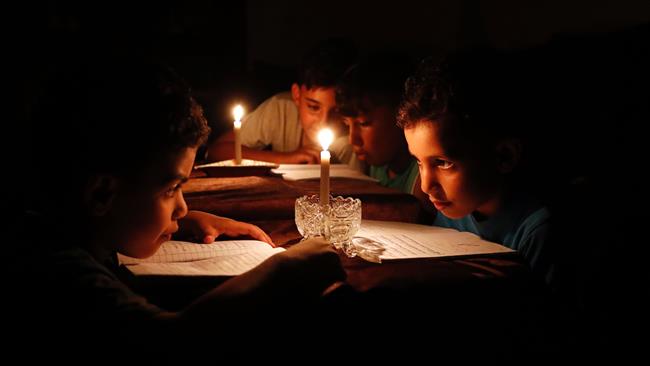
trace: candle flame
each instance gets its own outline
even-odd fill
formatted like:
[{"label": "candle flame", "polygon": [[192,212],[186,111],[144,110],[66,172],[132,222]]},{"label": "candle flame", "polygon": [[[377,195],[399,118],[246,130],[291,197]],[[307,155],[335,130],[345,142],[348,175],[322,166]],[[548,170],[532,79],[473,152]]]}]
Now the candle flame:
[{"label": "candle flame", "polygon": [[332,131],[332,130],[326,128],[321,130],[320,130],[318,134],[318,138],[319,142],[324,150],[327,150],[329,146],[330,146],[334,139],[334,135]]},{"label": "candle flame", "polygon": [[233,114],[235,119],[235,121],[240,121],[244,113],[244,110],[242,106],[240,105],[236,105],[233,110]]}]

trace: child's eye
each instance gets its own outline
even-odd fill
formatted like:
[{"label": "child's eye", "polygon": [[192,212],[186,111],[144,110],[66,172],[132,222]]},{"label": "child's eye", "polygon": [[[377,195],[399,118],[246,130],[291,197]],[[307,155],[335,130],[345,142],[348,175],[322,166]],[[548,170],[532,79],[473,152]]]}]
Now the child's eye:
[{"label": "child's eye", "polygon": [[165,191],[165,195],[168,197],[173,197],[176,193],[178,191],[181,189],[181,185],[179,184],[178,184]]},{"label": "child's eye", "polygon": [[308,109],[311,111],[316,112],[320,110],[320,106],[316,105],[308,105]]},{"label": "child's eye", "polygon": [[367,127],[371,125],[372,125],[372,121],[368,120],[363,120],[359,122],[359,125],[362,127]]},{"label": "child's eye", "polygon": [[454,163],[443,159],[436,159],[435,162],[436,166],[439,168],[444,170],[449,169],[454,166]]}]

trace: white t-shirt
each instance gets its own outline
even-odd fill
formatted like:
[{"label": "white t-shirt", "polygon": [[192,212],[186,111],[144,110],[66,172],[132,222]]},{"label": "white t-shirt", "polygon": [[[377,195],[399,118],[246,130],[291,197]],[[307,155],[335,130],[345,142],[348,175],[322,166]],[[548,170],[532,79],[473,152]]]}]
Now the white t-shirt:
[{"label": "white t-shirt", "polygon": [[[282,92],[271,97],[262,103],[252,112],[242,119],[241,134],[242,145],[259,150],[270,148],[273,152],[291,152],[297,150],[300,146],[303,130],[300,122],[298,109],[291,96],[290,92]],[[357,159],[348,140],[348,135],[336,137],[329,149],[332,155],[333,163],[345,163],[358,170],[363,170],[363,165]]]}]

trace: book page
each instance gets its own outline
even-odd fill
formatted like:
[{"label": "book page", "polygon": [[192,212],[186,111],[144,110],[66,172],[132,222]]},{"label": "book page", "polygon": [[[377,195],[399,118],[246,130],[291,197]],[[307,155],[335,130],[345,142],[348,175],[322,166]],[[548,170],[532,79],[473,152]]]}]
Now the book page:
[{"label": "book page", "polygon": [[[320,178],[320,164],[282,164],[276,169],[272,169],[272,172],[278,174],[282,174],[283,179],[291,181],[310,179],[316,179]],[[330,167],[330,178],[345,178],[377,182],[377,180],[358,171],[350,167],[346,164],[332,164]]]},{"label": "book page", "polygon": [[397,222],[392,222],[368,220],[363,220],[360,229],[355,236],[355,241],[362,240],[370,240],[383,246],[384,250],[378,258],[383,259],[400,259],[415,258],[461,256],[471,255],[514,252],[513,250],[499,244],[483,240],[475,234],[467,232],[461,232],[453,229]]},{"label": "book page", "polygon": [[[320,171],[320,164],[280,164],[277,169],[272,169],[279,174],[283,173],[287,171],[298,170],[315,170]],[[330,167],[331,170],[344,169],[352,169],[346,164],[331,164]]]},{"label": "book page", "polygon": [[136,275],[216,276],[229,276],[241,274],[255,267],[272,255],[285,250],[284,248],[273,248],[269,244],[255,240],[235,240],[233,241],[220,241],[209,244],[202,244],[174,241],[165,242],[153,256],[145,259],[137,259],[118,254],[119,262]]}]

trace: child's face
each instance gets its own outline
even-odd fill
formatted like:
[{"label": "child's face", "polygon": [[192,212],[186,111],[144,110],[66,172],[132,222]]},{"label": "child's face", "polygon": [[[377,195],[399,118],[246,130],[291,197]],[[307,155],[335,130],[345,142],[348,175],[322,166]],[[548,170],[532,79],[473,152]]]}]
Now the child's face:
[{"label": "child's face", "polygon": [[448,156],[442,143],[438,125],[424,121],[404,130],[410,152],[418,161],[421,178],[421,188],[424,193],[428,194],[429,198],[439,212],[450,218],[457,219],[476,211],[488,216],[495,212],[498,202],[499,175],[495,166],[491,165],[489,157],[479,157],[459,159],[454,160]]},{"label": "child's face", "polygon": [[343,122],[349,127],[349,138],[358,159],[375,166],[380,166],[388,164],[396,157],[398,150],[405,147],[401,130],[395,125],[395,111],[391,108],[385,106],[373,107],[368,108],[368,112],[363,112],[355,117],[344,117]]},{"label": "child's face", "polygon": [[163,242],[170,240],[172,234],[178,230],[178,220],[187,214],[188,209],[182,194],[181,186],[188,178],[191,172],[196,152],[196,148],[186,148],[177,153],[167,157],[161,156],[158,164],[144,169],[136,178],[127,182],[120,182],[123,186],[119,187],[111,209],[107,217],[109,235],[115,235],[111,240],[118,245],[117,251],[126,255],[139,258],[145,258],[154,254]]},{"label": "child's face", "polygon": [[292,96],[298,108],[300,121],[307,141],[303,141],[303,145],[318,145],[317,135],[321,128],[325,127],[329,117],[331,117],[336,107],[335,98],[335,90],[333,87],[329,88],[316,88],[308,89],[303,85],[294,84],[292,87]]}]

